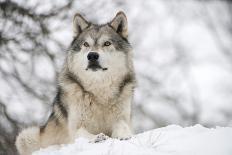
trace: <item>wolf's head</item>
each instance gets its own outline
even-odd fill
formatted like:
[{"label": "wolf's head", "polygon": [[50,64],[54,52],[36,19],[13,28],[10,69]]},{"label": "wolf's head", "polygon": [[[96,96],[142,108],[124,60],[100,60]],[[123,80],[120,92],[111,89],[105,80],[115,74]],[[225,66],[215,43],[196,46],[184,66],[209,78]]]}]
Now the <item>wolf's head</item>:
[{"label": "wolf's head", "polygon": [[67,61],[69,70],[78,75],[82,79],[86,79],[91,78],[95,79],[104,78],[104,76],[123,76],[132,71],[133,67],[132,68],[131,47],[128,41],[128,35],[127,20],[126,16],[123,12],[119,12],[113,19],[112,21],[106,24],[101,25],[97,25],[89,22],[85,19],[80,14],[76,14],[73,19],[73,23],[74,39],[72,42],[70,47]]}]

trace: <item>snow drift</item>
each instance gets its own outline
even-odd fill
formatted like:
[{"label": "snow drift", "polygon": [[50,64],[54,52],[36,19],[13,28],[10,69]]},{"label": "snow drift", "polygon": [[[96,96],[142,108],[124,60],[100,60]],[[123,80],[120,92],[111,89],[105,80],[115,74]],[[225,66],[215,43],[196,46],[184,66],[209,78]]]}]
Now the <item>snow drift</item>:
[{"label": "snow drift", "polygon": [[89,140],[82,138],[76,139],[76,142],[73,144],[64,145],[60,146],[52,146],[38,151],[33,153],[33,155],[98,155],[161,155],[232,155],[232,128],[228,127],[217,127],[212,129],[206,128],[200,125],[196,125],[192,127],[188,127],[184,128],[175,125],[171,125],[166,127],[153,130],[142,133],[134,136],[129,140],[125,141],[121,141],[116,139],[109,139],[100,143],[89,143]]}]

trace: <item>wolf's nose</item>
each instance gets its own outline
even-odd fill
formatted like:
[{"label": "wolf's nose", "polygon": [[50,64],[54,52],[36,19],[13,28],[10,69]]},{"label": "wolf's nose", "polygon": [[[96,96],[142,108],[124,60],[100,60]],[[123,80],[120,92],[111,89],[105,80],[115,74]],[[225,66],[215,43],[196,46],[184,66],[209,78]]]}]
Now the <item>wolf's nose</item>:
[{"label": "wolf's nose", "polygon": [[98,60],[99,56],[99,54],[95,52],[90,52],[89,54],[88,52],[87,59],[90,61],[94,61]]}]

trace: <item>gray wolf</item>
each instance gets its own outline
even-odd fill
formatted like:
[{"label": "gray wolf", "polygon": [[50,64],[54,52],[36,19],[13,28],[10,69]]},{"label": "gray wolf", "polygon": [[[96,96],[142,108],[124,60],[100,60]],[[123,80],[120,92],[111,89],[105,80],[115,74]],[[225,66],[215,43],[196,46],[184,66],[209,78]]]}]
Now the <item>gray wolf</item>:
[{"label": "gray wolf", "polygon": [[72,42],[67,51],[66,59],[58,78],[57,94],[53,104],[53,110],[48,120],[45,125],[38,127],[31,127],[22,131],[18,136],[16,140],[16,145],[18,152],[22,155],[30,155],[33,151],[53,145],[72,143],[77,137],[85,137],[90,139],[90,141],[97,142],[106,139],[108,136],[113,138],[126,139],[132,135],[131,126],[131,107],[135,84],[135,77],[132,59],[132,48],[128,40],[128,31],[126,15],[122,12],[118,12],[116,16],[108,23],[101,25],[94,24],[89,22],[80,14],[76,14],[73,19],[73,27],[74,37]]}]

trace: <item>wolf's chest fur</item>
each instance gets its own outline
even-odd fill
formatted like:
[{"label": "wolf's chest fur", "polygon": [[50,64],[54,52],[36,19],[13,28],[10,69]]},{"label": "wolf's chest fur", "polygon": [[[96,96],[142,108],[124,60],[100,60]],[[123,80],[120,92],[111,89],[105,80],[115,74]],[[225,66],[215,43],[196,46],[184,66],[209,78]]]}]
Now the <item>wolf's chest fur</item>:
[{"label": "wolf's chest fur", "polygon": [[[104,80],[104,79],[100,82],[92,82],[86,81],[88,82],[82,82],[82,89],[79,89],[77,83],[73,83],[73,89],[69,89],[66,94],[70,94],[66,96],[67,100],[66,100],[69,107],[70,112],[71,116],[70,116],[74,123],[76,123],[77,127],[81,126],[85,126],[91,133],[97,134],[101,132],[110,135],[111,133],[112,124],[114,124],[120,115],[122,107],[124,106],[121,102],[120,104],[119,94],[120,80]],[[79,95],[80,92],[83,95]]]},{"label": "wolf's chest fur", "polygon": [[[90,105],[85,105],[85,107],[82,106],[80,109],[81,111],[81,119],[80,117],[81,126],[85,126],[91,133],[97,134],[102,132],[108,135],[111,135],[112,125],[113,124],[116,122],[117,118],[120,114],[120,107],[118,104],[110,105],[104,105],[93,102],[94,103],[88,104]],[[77,124],[79,124],[78,122]]]},{"label": "wolf's chest fur", "polygon": [[98,81],[89,81],[83,82],[83,85],[86,91],[93,95],[94,102],[97,102],[94,104],[101,104],[106,106],[107,108],[107,105],[111,105],[116,103],[117,102],[118,94],[119,96],[120,87],[122,79],[110,78],[102,78],[102,80]]}]

